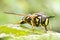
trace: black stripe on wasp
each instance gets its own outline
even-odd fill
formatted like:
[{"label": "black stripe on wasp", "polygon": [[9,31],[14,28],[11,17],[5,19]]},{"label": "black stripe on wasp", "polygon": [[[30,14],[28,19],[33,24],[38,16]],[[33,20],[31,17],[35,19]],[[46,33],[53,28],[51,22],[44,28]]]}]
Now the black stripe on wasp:
[{"label": "black stripe on wasp", "polygon": [[21,24],[27,23],[31,25],[32,25],[32,29],[34,33],[34,26],[38,27],[39,26],[43,26],[44,27],[46,32],[48,31],[47,26],[49,23],[49,18],[54,18],[56,16],[48,16],[44,13],[46,12],[41,12],[30,15],[22,14],[13,13],[7,12],[5,12],[3,13],[10,14],[22,16],[24,16],[23,19],[18,23]]}]

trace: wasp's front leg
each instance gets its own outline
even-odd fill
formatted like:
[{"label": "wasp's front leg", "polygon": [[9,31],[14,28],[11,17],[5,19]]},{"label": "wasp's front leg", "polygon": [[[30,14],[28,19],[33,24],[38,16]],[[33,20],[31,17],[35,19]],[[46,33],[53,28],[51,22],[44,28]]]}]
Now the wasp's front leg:
[{"label": "wasp's front leg", "polygon": [[23,20],[22,20],[18,23],[21,24],[27,23]]}]

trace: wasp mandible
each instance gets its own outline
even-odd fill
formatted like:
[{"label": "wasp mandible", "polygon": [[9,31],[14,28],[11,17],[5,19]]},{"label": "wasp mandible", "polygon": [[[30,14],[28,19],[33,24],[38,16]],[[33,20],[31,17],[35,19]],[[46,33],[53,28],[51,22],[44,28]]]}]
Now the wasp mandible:
[{"label": "wasp mandible", "polygon": [[3,12],[7,14],[12,14],[21,16],[25,16],[23,18],[19,23],[20,24],[28,23],[28,24],[32,25],[33,33],[34,31],[34,26],[38,27],[39,26],[43,26],[45,29],[45,31],[48,31],[47,26],[49,23],[49,18],[52,18],[56,16],[48,16],[44,13],[46,12],[41,12],[34,14],[30,15],[20,14],[7,12]]}]

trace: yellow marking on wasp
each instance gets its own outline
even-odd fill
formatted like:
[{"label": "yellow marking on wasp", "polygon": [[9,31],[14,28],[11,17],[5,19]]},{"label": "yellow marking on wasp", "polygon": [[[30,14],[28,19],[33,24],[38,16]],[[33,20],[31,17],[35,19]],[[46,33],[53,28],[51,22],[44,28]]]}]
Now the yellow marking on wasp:
[{"label": "yellow marking on wasp", "polygon": [[41,17],[37,17],[40,19],[41,19]]},{"label": "yellow marking on wasp", "polygon": [[37,24],[38,24],[39,19],[36,18]]},{"label": "yellow marking on wasp", "polygon": [[37,23],[38,21],[40,20],[36,18]]},{"label": "yellow marking on wasp", "polygon": [[45,22],[45,25],[49,24],[48,23],[48,17]]}]

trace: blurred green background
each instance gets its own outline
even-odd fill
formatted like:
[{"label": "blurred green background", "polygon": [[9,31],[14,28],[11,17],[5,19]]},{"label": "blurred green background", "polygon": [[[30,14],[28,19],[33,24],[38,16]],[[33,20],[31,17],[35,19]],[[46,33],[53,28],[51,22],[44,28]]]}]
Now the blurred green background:
[{"label": "blurred green background", "polygon": [[19,16],[6,14],[2,13],[6,11],[14,13],[22,13],[27,14],[39,12],[44,11],[46,12],[46,15],[51,16],[53,16],[54,14],[55,18],[50,19],[50,24],[49,22],[48,28],[50,28],[50,26],[53,30],[54,31],[60,32],[60,0],[0,0],[0,25],[12,23],[14,23],[18,22],[21,18]]}]

